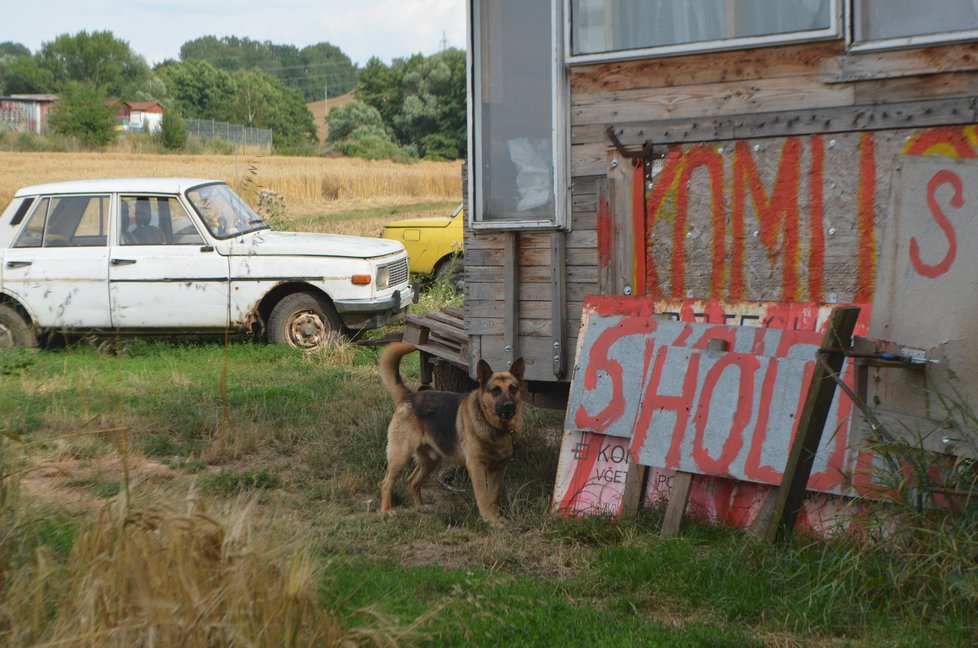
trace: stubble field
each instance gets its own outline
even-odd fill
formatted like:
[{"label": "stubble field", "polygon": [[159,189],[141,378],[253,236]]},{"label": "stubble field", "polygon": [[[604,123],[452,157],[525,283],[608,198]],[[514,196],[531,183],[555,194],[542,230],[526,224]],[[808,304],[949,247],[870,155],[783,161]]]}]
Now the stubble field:
[{"label": "stubble field", "polygon": [[27,185],[66,180],[112,177],[187,177],[223,180],[247,199],[253,199],[259,189],[273,190],[285,198],[289,218],[299,220],[302,230],[375,235],[394,212],[400,217],[443,214],[461,199],[461,162],[423,162],[409,165],[345,158],[316,158],[256,155],[163,155],[124,153],[30,153],[0,151],[0,204],[6,205],[17,189]]}]

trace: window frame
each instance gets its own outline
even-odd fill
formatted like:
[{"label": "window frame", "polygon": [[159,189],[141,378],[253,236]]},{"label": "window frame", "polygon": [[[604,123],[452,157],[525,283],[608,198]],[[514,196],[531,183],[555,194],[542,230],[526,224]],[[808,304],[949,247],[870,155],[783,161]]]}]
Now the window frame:
[{"label": "window frame", "polygon": [[846,24],[846,45],[849,52],[855,53],[918,47],[932,45],[952,44],[958,42],[974,41],[978,40],[978,28],[958,31],[872,40],[857,41],[855,33],[855,5],[858,0],[845,0],[846,8],[845,20]]},{"label": "window frame", "polygon": [[567,66],[615,61],[654,58],[717,51],[733,50],[769,46],[841,39],[847,36],[843,16],[852,0],[830,0],[830,25],[825,29],[705,41],[587,54],[572,54],[573,17],[571,13],[571,0],[563,0],[564,8],[564,16],[563,20],[565,61]]},{"label": "window frame", "polygon": [[486,231],[531,230],[554,230],[569,229],[570,217],[570,165],[569,92],[568,71],[563,50],[565,25],[563,13],[566,0],[551,0],[551,66],[553,83],[551,90],[551,148],[553,159],[553,210],[550,219],[511,220],[487,220],[483,212],[481,167],[474,160],[482,159],[483,147],[481,123],[482,116],[481,99],[481,51],[478,40],[481,32],[480,11],[481,3],[493,0],[467,0],[466,5],[468,30],[467,39],[467,106],[469,162],[467,166],[467,223],[473,230]]}]

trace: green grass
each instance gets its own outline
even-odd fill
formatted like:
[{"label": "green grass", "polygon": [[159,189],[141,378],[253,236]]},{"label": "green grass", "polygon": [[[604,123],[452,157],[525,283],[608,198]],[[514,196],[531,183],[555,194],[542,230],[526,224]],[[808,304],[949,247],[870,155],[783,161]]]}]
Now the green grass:
[{"label": "green grass", "polygon": [[250,490],[268,490],[276,488],[282,484],[280,478],[266,469],[248,469],[240,472],[230,471],[222,471],[216,474],[208,475],[204,480],[204,489],[210,492],[225,496],[235,495]]},{"label": "green grass", "polygon": [[[548,513],[563,414],[528,408],[516,456],[505,476],[504,508],[512,523],[503,531],[489,530],[478,517],[470,492],[448,492],[432,482],[425,490],[430,504],[421,514],[409,509],[403,480],[395,490],[397,514],[387,520],[376,513],[377,484],[383,474],[386,427],[393,407],[376,374],[377,349],[348,345],[309,355],[276,345],[206,340],[161,341],[121,340],[109,354],[88,343],[40,352],[0,351],[0,425],[20,442],[1,439],[4,448],[21,447],[23,459],[0,458],[6,471],[47,460],[74,463],[80,472],[66,486],[89,494],[94,503],[121,495],[126,486],[119,475],[81,470],[88,464],[106,466],[126,446],[132,460],[149,457],[175,469],[166,483],[135,474],[132,498],[149,502],[193,492],[214,499],[251,498],[264,529],[284,546],[299,542],[311,548],[320,562],[322,603],[353,623],[365,605],[406,625],[417,621],[422,646],[560,645],[671,646],[831,645],[968,646],[978,640],[974,610],[978,602],[978,576],[974,511],[950,537],[937,532],[925,518],[907,518],[920,540],[897,549],[843,541],[770,546],[750,540],[742,532],[689,523],[678,537],[659,538],[660,510],[622,521],[558,518]],[[14,511],[0,500],[0,578],[45,545],[58,561],[67,557],[85,510],[55,502]],[[417,358],[408,356],[401,370],[410,384],[417,384]]]}]

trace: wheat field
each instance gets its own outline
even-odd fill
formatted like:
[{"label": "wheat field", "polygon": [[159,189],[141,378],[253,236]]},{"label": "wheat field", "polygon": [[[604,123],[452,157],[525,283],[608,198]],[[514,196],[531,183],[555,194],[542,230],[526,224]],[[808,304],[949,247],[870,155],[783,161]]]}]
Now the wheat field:
[{"label": "wheat field", "polygon": [[256,192],[243,190],[250,186],[274,191],[285,197],[290,217],[328,215],[352,210],[418,203],[451,202],[461,200],[461,162],[424,162],[401,164],[386,161],[371,161],[349,158],[297,157],[252,155],[163,155],[109,152],[105,153],[29,153],[0,151],[0,205],[5,206],[19,187],[52,181],[109,177],[187,177],[223,180],[248,198]]}]

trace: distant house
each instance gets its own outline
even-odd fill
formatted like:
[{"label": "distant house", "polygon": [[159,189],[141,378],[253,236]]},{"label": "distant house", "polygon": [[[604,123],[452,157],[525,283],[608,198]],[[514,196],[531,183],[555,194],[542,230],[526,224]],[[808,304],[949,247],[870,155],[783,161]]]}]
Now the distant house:
[{"label": "distant house", "polygon": [[157,133],[161,128],[164,109],[160,103],[153,101],[132,101],[128,102],[117,99],[109,99],[106,104],[117,108],[116,121],[118,130]]},{"label": "distant house", "polygon": [[19,94],[6,97],[0,97],[0,130],[15,132],[28,132],[40,134],[46,130],[47,114],[51,107],[57,100],[56,95],[26,94]]}]

